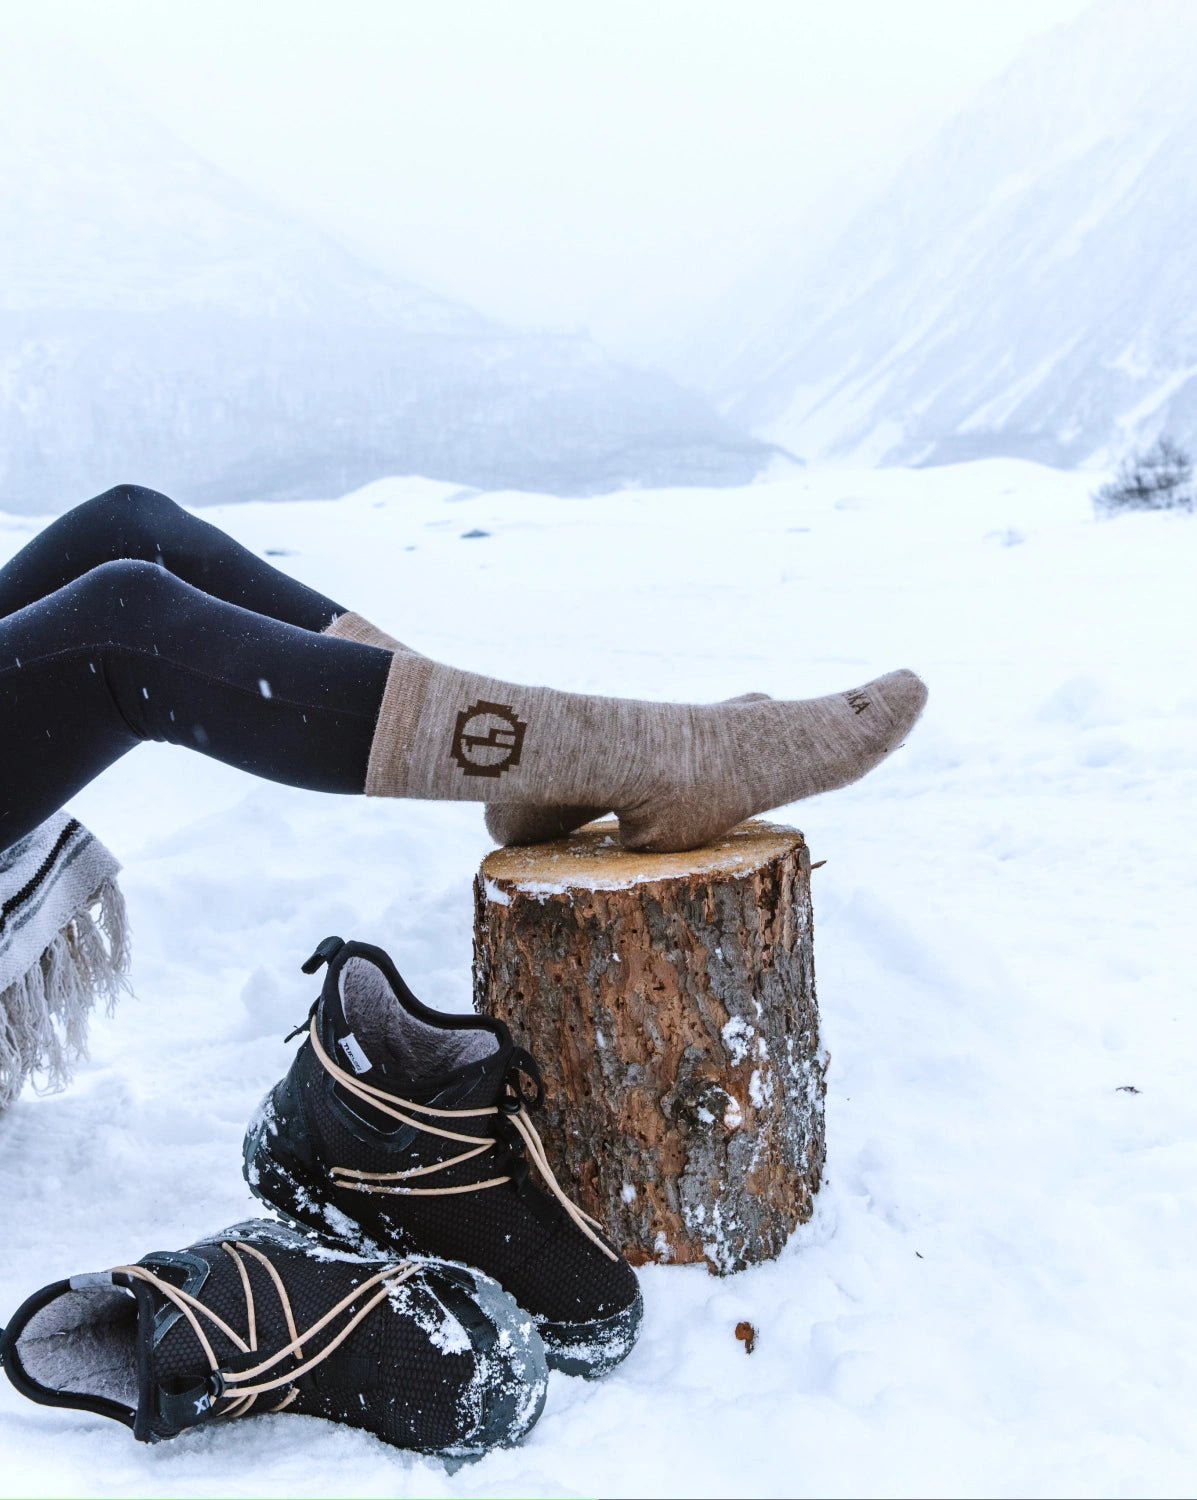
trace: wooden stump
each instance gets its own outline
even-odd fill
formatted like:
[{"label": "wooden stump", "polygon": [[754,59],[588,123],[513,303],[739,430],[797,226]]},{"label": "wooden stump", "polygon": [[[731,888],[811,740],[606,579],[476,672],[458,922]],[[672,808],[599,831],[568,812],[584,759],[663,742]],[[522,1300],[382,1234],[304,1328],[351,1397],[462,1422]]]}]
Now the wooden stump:
[{"label": "wooden stump", "polygon": [[641,856],[621,849],[613,822],[594,824],[555,844],[496,850],[485,859],[475,883],[475,1008],[503,1018],[541,1065],[547,1108],[536,1120],[558,1180],[607,1229],[631,1261],[704,1262],[721,1275],[778,1254],[796,1224],[810,1217],[823,1166],[824,1061],[818,1044],[808,852],[800,832],[753,820],[707,848],[683,854]]}]

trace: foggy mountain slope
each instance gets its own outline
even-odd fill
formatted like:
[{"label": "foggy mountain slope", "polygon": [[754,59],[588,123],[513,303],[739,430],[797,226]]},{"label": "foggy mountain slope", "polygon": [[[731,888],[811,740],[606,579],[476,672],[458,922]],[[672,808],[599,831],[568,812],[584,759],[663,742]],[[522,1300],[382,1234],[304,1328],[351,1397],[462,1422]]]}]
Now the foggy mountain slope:
[{"label": "foggy mountain slope", "polygon": [[717,381],[722,407],[736,419],[807,457],[853,457],[873,462],[944,462],[986,454],[1020,456],[1060,464],[1100,461],[1161,430],[1197,439],[1197,256],[1193,256],[1197,164],[1197,9],[1181,0],[1111,0],[1045,37],[916,157],[805,279],[786,311],[746,340]]},{"label": "foggy mountain slope", "polygon": [[0,58],[0,310],[79,309],[91,312],[152,313],[186,307],[246,315],[395,316],[412,332],[467,333],[486,329],[485,320],[471,310],[365,266],[327,236],[273,207],[199,156],[112,84],[95,77],[73,52],[29,46]]},{"label": "foggy mountain slope", "polygon": [[203,160],[76,59],[39,52],[0,58],[0,510],[55,511],[117,481],[133,479],[193,502],[334,494],[385,474],[416,472],[469,484],[583,492],[633,483],[742,482],[760,469],[770,450],[733,429],[702,399],[660,376],[619,366],[583,337],[521,335],[470,310],[364,264],[332,239],[270,205]]}]

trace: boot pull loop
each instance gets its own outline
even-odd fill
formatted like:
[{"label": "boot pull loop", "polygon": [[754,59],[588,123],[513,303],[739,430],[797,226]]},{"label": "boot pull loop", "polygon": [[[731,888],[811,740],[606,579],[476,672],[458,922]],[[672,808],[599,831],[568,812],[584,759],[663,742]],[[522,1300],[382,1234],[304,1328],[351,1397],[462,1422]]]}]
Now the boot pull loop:
[{"label": "boot pull loop", "polygon": [[215,1371],[201,1381],[189,1386],[184,1384],[184,1378],[177,1377],[157,1387],[157,1416],[176,1431],[196,1425],[211,1418],[215,1405],[225,1393],[225,1381],[220,1371]]},{"label": "boot pull loop", "polygon": [[345,946],[344,940],[338,936],[329,936],[320,942],[311,956],[301,965],[301,969],[304,974],[311,975],[316,973],[322,964],[331,963],[341,948]]},{"label": "boot pull loop", "polygon": [[[528,1111],[542,1108],[545,1098],[544,1085],[538,1066],[533,1057],[526,1050],[516,1047],[513,1052],[504,1081],[504,1090],[500,1104],[501,1109],[508,1114],[518,1114],[521,1109]],[[534,1085],[534,1092],[531,1096],[525,1095],[522,1080],[526,1076]]]},{"label": "boot pull loop", "polygon": [[[307,975],[314,975],[323,964],[330,964],[345,944],[344,939],[334,935],[326,938],[320,942],[313,953],[301,966],[301,971]],[[288,1043],[298,1036],[308,1031],[319,1003],[319,996],[313,1002],[305,1019],[290,1031],[284,1039],[284,1044]]]}]

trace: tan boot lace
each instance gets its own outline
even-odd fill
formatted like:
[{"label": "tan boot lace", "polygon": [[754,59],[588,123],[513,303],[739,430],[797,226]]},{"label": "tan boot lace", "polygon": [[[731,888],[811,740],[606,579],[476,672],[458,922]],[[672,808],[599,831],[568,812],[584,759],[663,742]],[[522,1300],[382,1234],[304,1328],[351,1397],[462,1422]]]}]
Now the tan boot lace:
[{"label": "tan boot lace", "polygon": [[573,1203],[561,1189],[546,1158],[543,1144],[521,1101],[517,1111],[507,1112],[494,1105],[475,1109],[445,1110],[397,1098],[392,1094],[364,1083],[340,1067],[321,1045],[313,1015],[308,1032],[317,1059],[334,1080],[355,1097],[389,1117],[420,1132],[467,1144],[472,1148],[436,1163],[391,1173],[378,1173],[338,1167],[329,1169],[334,1181],[347,1189],[372,1193],[427,1196],[459,1194],[484,1190],[513,1180],[509,1174],[457,1186],[415,1187],[406,1185],[408,1180],[439,1173],[466,1162],[501,1144],[496,1137],[467,1135],[410,1117],[414,1114],[445,1119],[463,1119],[505,1115],[523,1139],[530,1159],[551,1192],[583,1234],[613,1261],[620,1259],[601,1239],[602,1225]]},{"label": "tan boot lace", "polygon": [[[224,1242],[220,1245],[238,1267],[246,1303],[247,1338],[243,1338],[220,1317],[192,1295],[172,1285],[145,1266],[125,1265],[113,1269],[152,1286],[186,1317],[210,1365],[211,1373],[219,1377],[222,1385],[219,1397],[231,1402],[219,1414],[223,1419],[247,1415],[260,1394],[288,1386],[282,1400],[268,1410],[280,1412],[299,1395],[295,1382],[323,1362],[392,1291],[418,1271],[418,1263],[407,1261],[385,1267],[364,1281],[300,1335],[297,1330],[287,1290],[275,1266],[258,1248],[244,1242]],[[251,1256],[266,1268],[274,1283],[291,1340],[269,1357],[247,1369],[234,1371],[222,1369],[200,1321],[201,1316],[214,1326],[244,1355],[258,1350],[256,1312],[251,1283],[240,1251]],[[376,1288],[369,1300],[349,1316],[342,1327],[317,1354],[305,1358],[302,1349],[367,1292]],[[292,1356],[300,1362],[284,1374],[265,1380],[258,1379]]]}]

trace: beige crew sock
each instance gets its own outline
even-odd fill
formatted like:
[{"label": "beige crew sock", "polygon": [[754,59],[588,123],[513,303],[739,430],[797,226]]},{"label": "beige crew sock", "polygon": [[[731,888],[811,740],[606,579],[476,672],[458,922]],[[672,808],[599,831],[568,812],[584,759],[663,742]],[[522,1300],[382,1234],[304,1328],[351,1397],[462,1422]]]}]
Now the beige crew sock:
[{"label": "beige crew sock", "polygon": [[756,813],[848,784],[867,773],[902,741],[926,703],[926,688],[911,671],[894,672],[852,691],[807,701],[754,700],[706,705],[678,705],[569,694],[546,688],[522,686],[440,665],[426,658],[397,652],[392,662],[372,746],[365,791],[373,795],[516,803],[555,809],[613,809],[620,819],[622,842],[631,849],[665,851],[695,848]]},{"label": "beige crew sock", "polygon": [[[498,844],[527,844],[544,842],[563,837],[584,824],[606,814],[608,808],[542,806],[517,803],[505,803],[498,806],[491,804],[486,807],[485,820],[488,831]],[[322,633],[418,658],[422,654],[400,642],[355,612],[347,611],[335,619]]]},{"label": "beige crew sock", "polygon": [[391,651],[420,656],[413,649],[400,642],[355,612],[346,611],[334,619],[324,630],[324,634]]}]

